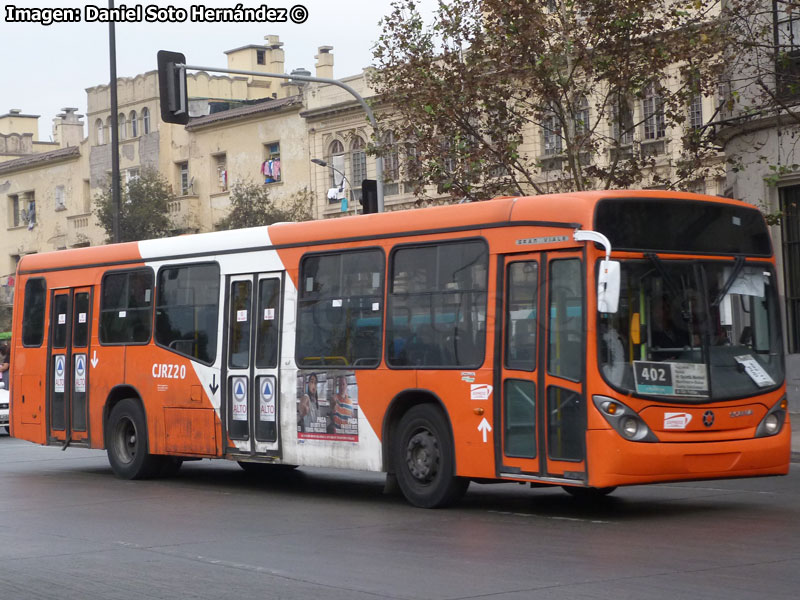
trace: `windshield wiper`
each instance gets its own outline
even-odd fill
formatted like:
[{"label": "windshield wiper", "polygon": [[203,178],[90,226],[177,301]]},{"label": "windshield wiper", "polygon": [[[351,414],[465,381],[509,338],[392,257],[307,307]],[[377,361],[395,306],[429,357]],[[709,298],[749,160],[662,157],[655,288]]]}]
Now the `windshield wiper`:
[{"label": "windshield wiper", "polygon": [[711,308],[718,306],[730,289],[734,283],[744,266],[745,260],[743,256],[737,256],[733,269],[731,274],[714,300],[711,304]]},{"label": "windshield wiper", "polygon": [[644,256],[650,260],[655,266],[658,272],[676,298],[682,298],[683,296],[682,291],[674,282],[664,267],[663,262],[655,253],[644,253]]}]

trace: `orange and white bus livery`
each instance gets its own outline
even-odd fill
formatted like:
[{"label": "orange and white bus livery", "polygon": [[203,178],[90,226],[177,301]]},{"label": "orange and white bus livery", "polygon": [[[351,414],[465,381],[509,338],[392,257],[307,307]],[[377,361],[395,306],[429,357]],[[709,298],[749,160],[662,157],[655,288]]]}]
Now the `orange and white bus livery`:
[{"label": "orange and white bus livery", "polygon": [[14,312],[10,423],[12,436],[41,444],[105,448],[114,473],[130,480],[169,474],[186,459],[221,458],[238,461],[244,468],[266,470],[283,465],[387,471],[412,505],[438,507],[459,499],[471,481],[511,481],[562,486],[573,494],[602,495],[618,486],[656,482],[787,474],[790,456],[790,428],[785,395],[783,349],[773,251],[763,216],[752,206],[732,200],[663,191],[604,191],[521,198],[185,236],[24,256],[19,264]]}]

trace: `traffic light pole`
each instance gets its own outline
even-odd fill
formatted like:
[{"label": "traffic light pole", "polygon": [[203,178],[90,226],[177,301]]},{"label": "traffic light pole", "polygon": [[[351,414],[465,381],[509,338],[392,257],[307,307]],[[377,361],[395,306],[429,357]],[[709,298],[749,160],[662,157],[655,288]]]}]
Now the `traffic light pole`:
[{"label": "traffic light pole", "polygon": [[[175,68],[253,76],[322,83],[338,86],[352,95],[359,103],[365,112],[372,126],[375,133],[376,142],[380,151],[381,145],[381,140],[378,130],[377,123],[372,109],[360,94],[350,86],[338,80],[311,76],[268,73],[253,71],[237,70],[180,64],[174,64]],[[377,204],[377,212],[384,212],[383,159],[379,154],[376,158]]]},{"label": "traffic light pole", "polygon": [[[112,173],[111,179],[112,213],[112,243],[120,243],[120,222],[121,200],[119,155],[119,134],[116,56],[115,26],[114,21],[109,20],[109,29],[110,93],[110,117],[111,129],[110,133]],[[112,11],[114,7],[113,0],[109,0],[109,7]]]}]

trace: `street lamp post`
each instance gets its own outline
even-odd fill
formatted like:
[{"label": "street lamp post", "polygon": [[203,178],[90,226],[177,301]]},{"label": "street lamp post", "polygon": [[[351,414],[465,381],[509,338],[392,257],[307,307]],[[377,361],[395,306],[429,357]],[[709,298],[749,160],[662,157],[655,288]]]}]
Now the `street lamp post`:
[{"label": "street lamp post", "polygon": [[[312,158],[311,162],[320,166],[329,168],[336,173],[340,174],[342,178],[342,181],[339,187],[339,193],[342,193],[344,190],[344,185],[346,181],[352,192],[352,185],[347,178],[344,172],[329,164],[325,161],[317,158]],[[355,214],[358,214],[358,208],[355,202],[353,207]]]},{"label": "street lamp post", "polygon": [[[116,57],[115,24],[112,18],[109,23],[110,98],[111,148],[112,178],[112,241],[116,243],[120,242],[120,217],[121,203],[119,153],[118,109],[117,86]],[[108,0],[109,8],[113,13],[114,5],[113,0]]]}]

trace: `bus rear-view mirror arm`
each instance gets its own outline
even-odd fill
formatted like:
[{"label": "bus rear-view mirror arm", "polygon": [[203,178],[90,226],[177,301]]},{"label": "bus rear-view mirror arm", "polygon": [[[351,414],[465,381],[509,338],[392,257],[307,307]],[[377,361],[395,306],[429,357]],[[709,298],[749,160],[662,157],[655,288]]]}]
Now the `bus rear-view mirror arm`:
[{"label": "bus rear-view mirror arm", "polygon": [[610,242],[606,236],[598,232],[589,230],[576,230],[572,236],[576,242],[591,241],[600,243],[605,248],[605,260],[600,261],[597,284],[597,311],[603,313],[617,313],[620,291],[620,262],[610,260],[611,246]]}]

